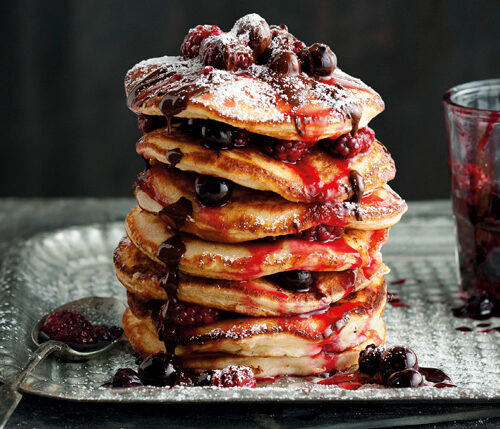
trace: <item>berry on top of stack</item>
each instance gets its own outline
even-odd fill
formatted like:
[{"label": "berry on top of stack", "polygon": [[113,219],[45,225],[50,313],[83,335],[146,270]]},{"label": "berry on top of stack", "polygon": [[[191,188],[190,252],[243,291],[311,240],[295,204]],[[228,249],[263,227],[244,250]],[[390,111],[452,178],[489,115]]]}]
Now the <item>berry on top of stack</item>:
[{"label": "berry on top of stack", "polygon": [[134,349],[144,358],[158,354],[173,354],[182,367],[197,372],[210,371],[207,384],[234,379],[216,371],[235,366],[249,367],[257,378],[284,375],[309,375],[355,368],[360,352],[368,344],[382,345],[385,340],[385,327],[382,316],[386,301],[385,267],[380,252],[390,229],[406,211],[406,204],[386,183],[395,176],[394,162],[367,123],[385,108],[380,96],[365,84],[339,70],[333,50],[319,42],[308,47],[289,32],[286,26],[270,26],[256,13],[240,18],[228,33],[213,25],[196,26],[187,33],[181,48],[183,56],[165,56],[140,62],[127,73],[125,83],[128,107],[138,115],[138,126],[145,135],[137,142],[136,152],[146,160],[147,168],[138,175],[135,192],[138,204],[128,215],[125,224],[127,234],[115,249],[114,260],[117,277],[127,289],[129,306],[123,317],[123,328]]}]

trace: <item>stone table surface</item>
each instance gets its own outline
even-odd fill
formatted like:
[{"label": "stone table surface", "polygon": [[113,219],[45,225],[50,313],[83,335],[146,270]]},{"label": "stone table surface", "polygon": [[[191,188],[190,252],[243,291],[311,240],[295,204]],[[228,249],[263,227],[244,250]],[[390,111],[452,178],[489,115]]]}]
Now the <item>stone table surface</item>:
[{"label": "stone table surface", "polygon": [[[445,428],[500,427],[500,404],[417,403],[357,404],[335,405],[326,403],[304,404],[290,403],[270,404],[201,404],[193,405],[95,404],[68,402],[26,395],[7,424],[7,428],[75,428],[102,427],[108,428],[163,427],[191,428],[196,427],[238,427],[293,428],[297,427],[318,428],[355,428],[423,426]],[[25,239],[39,232],[53,230],[69,226],[122,220],[134,204],[134,200],[121,198],[95,199],[22,199],[2,198],[0,202],[0,263],[8,248],[17,241]],[[451,216],[450,202],[441,200],[409,203],[410,209],[401,222],[416,216],[426,217]]]}]

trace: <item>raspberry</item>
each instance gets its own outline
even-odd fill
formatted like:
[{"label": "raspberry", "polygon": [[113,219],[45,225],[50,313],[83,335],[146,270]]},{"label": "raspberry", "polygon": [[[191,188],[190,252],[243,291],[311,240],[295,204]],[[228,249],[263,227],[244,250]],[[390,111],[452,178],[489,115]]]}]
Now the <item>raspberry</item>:
[{"label": "raspberry", "polygon": [[154,130],[162,127],[167,125],[167,119],[163,116],[154,116],[142,114],[138,114],[137,121],[138,127],[143,134],[145,134]]},{"label": "raspberry", "polygon": [[253,388],[257,387],[255,376],[251,368],[242,366],[229,366],[221,370],[212,370],[201,373],[195,384],[199,386],[234,387],[248,387]]},{"label": "raspberry", "polygon": [[316,142],[293,141],[273,139],[269,138],[264,141],[262,148],[263,152],[270,156],[271,156],[280,161],[291,163],[294,163],[303,157]]},{"label": "raspberry", "polygon": [[327,242],[332,241],[341,236],[344,231],[344,227],[331,226],[322,224],[308,229],[296,235],[296,237],[307,241],[314,241]]},{"label": "raspberry", "polygon": [[200,49],[200,53],[204,66],[212,66],[219,69],[235,71],[239,69],[246,69],[255,62],[254,54],[251,48],[247,46],[244,42],[226,34],[217,36],[210,36],[202,42]]},{"label": "raspberry", "polygon": [[220,319],[223,312],[217,309],[196,304],[178,301],[179,302],[168,302],[163,305],[159,311],[160,319],[163,319],[163,322],[168,324],[172,323],[177,326],[190,327],[200,326],[212,323]]},{"label": "raspberry", "polygon": [[361,129],[353,136],[349,133],[341,136],[335,140],[329,139],[322,140],[322,146],[333,156],[346,159],[351,158],[359,154],[368,151],[375,138],[375,133],[371,128],[367,127]]},{"label": "raspberry", "polygon": [[185,58],[196,58],[199,54],[200,46],[204,39],[210,36],[216,36],[221,34],[222,30],[218,26],[214,25],[198,25],[197,27],[190,29],[188,33],[185,37],[183,42],[181,46],[181,50]]}]

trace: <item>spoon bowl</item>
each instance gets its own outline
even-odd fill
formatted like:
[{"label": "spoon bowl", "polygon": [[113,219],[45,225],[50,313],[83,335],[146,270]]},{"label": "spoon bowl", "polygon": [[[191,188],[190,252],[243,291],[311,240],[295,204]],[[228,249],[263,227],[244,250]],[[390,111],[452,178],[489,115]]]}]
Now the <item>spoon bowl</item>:
[{"label": "spoon bowl", "polygon": [[[121,301],[115,298],[109,297],[87,297],[64,304],[51,311],[50,313],[61,310],[69,310],[78,312],[88,319],[94,325],[115,326],[120,326],[123,313],[126,308],[125,304]],[[31,338],[34,344],[38,347],[45,343],[50,341],[60,343],[62,346],[54,351],[55,356],[66,360],[79,361],[90,359],[104,352],[113,346],[117,342],[123,338],[123,334],[119,337],[112,341],[100,342],[96,344],[91,344],[78,350],[65,343],[57,341],[51,340],[40,342],[39,337],[40,331],[48,315],[48,314],[40,319],[34,326],[31,332]]]}]

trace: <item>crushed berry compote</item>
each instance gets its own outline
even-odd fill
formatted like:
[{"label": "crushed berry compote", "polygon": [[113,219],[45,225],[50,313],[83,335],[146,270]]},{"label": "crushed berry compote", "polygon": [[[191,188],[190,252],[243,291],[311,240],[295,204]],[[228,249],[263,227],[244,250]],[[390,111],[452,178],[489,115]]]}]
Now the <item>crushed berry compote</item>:
[{"label": "crushed berry compote", "polygon": [[500,159],[497,154],[500,148],[500,82],[496,80],[469,82],[450,89],[444,97],[450,164],[452,200],[457,229],[458,252],[462,298],[468,300],[463,307],[454,310],[454,314],[461,317],[471,317],[475,319],[483,319],[500,314]]},{"label": "crushed berry compote", "polygon": [[123,333],[123,329],[117,326],[107,327],[99,325],[95,326],[81,314],[75,311],[67,310],[58,310],[48,315],[44,322],[39,334],[39,341],[44,342],[49,340],[53,340],[65,342],[72,348],[78,351],[90,351],[101,347],[105,343],[109,343],[120,337]]}]

